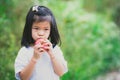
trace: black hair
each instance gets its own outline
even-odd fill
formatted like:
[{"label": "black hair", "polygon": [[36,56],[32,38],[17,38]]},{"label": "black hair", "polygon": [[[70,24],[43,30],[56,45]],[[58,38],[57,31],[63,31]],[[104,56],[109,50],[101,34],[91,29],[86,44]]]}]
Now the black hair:
[{"label": "black hair", "polygon": [[51,10],[44,6],[32,6],[29,11],[26,17],[26,21],[25,24],[22,38],[21,42],[21,46],[29,47],[32,43],[33,45],[35,41],[33,40],[32,35],[32,28],[33,22],[49,21],[50,22],[51,32],[50,30],[50,35],[48,39],[50,40],[53,45],[53,48],[56,44],[61,43],[60,37],[57,27],[56,21],[54,16],[51,11]]}]

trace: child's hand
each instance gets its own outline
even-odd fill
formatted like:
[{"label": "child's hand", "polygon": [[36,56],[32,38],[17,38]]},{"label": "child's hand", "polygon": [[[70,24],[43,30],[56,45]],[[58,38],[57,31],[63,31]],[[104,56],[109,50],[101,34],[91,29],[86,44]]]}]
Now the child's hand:
[{"label": "child's hand", "polygon": [[35,60],[39,59],[42,53],[46,51],[42,48],[44,46],[42,44],[44,40],[43,39],[39,39],[35,42],[34,49],[34,56],[33,54],[34,59],[37,59]]},{"label": "child's hand", "polygon": [[42,39],[38,39],[35,43],[34,50],[34,56],[37,60],[39,58],[42,53],[47,52],[51,57],[52,51],[52,44],[49,40],[45,39],[47,40]]},{"label": "child's hand", "polygon": [[52,43],[48,40],[47,39],[45,40],[44,41],[42,45],[42,48],[49,54],[51,54],[52,50]]}]

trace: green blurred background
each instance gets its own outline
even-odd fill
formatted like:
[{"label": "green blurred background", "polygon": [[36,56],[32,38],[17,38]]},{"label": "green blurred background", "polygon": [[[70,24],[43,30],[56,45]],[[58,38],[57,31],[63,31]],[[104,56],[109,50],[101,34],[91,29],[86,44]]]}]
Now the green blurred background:
[{"label": "green blurred background", "polygon": [[120,5],[120,0],[0,0],[0,80],[15,80],[14,75],[14,61],[17,54],[21,46],[20,43],[24,26],[25,22],[25,18],[28,11],[31,6],[35,4],[43,5],[49,7],[52,11],[56,18],[58,26],[62,41],[62,43],[61,47],[64,54],[65,58],[68,62],[68,66],[69,70],[62,78],[61,76],[61,80],[97,80],[98,77],[106,74],[112,72],[117,71],[117,73],[120,69]]}]

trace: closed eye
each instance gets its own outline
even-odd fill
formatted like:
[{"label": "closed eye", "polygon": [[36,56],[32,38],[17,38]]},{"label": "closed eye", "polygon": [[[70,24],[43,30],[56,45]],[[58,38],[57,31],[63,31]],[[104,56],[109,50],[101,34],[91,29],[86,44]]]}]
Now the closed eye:
[{"label": "closed eye", "polygon": [[45,30],[49,30],[47,27]]},{"label": "closed eye", "polygon": [[49,29],[44,29],[47,30]]},{"label": "closed eye", "polygon": [[34,28],[32,29],[38,30],[40,28]]}]

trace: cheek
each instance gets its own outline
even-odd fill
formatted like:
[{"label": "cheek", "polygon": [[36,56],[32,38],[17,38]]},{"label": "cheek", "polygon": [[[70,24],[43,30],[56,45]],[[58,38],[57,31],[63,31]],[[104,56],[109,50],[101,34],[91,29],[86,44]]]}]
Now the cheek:
[{"label": "cheek", "polygon": [[50,32],[49,31],[46,35],[46,39],[47,38],[50,36]]},{"label": "cheek", "polygon": [[34,34],[34,33],[32,30],[32,38]]},{"label": "cheek", "polygon": [[34,40],[34,34],[32,32],[32,37]]},{"label": "cheek", "polygon": [[32,32],[32,38],[35,38],[36,36],[36,34],[33,30]]}]

